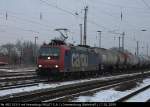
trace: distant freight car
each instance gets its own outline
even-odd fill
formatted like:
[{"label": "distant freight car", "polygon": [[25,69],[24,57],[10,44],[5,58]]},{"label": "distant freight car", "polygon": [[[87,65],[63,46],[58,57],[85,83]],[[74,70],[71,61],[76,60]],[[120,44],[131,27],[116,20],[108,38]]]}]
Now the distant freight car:
[{"label": "distant freight car", "polygon": [[116,67],[118,62],[118,57],[116,53],[115,52],[115,51],[108,50],[103,48],[97,48],[95,47],[93,48],[94,50],[98,55],[98,60],[99,64],[101,67],[101,69],[105,69],[103,68],[107,69],[106,68],[110,69]]}]

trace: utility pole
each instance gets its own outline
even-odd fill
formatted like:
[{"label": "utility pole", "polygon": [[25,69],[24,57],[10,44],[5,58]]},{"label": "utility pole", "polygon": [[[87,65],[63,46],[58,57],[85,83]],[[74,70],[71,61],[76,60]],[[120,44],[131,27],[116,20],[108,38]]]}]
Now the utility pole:
[{"label": "utility pole", "polygon": [[38,38],[39,37],[35,36],[35,46],[34,51],[35,63],[36,65],[37,57],[37,50],[36,41]]},{"label": "utility pole", "polygon": [[20,58],[20,65],[22,65],[22,61],[23,51],[23,47],[21,45],[21,49]]},{"label": "utility pole", "polygon": [[6,15],[5,16],[7,21],[8,19],[8,13],[6,11]]},{"label": "utility pole", "polygon": [[124,51],[124,40],[125,32],[123,32],[122,35],[122,51]]},{"label": "utility pole", "polygon": [[101,32],[103,31],[97,31],[99,35],[99,48],[101,48]]},{"label": "utility pole", "polygon": [[149,55],[148,53],[149,47],[147,43],[147,45],[147,57]]},{"label": "utility pole", "polygon": [[119,51],[120,49],[120,41],[121,37],[119,35],[118,39],[119,37]]},{"label": "utility pole", "polygon": [[84,39],[83,37],[84,41],[83,39],[83,45],[86,45],[87,32],[87,16],[88,6],[86,6],[84,10],[85,10],[84,19]]},{"label": "utility pole", "polygon": [[139,54],[139,41],[137,41],[137,57]]},{"label": "utility pole", "polygon": [[80,45],[82,45],[82,24],[80,24]]}]

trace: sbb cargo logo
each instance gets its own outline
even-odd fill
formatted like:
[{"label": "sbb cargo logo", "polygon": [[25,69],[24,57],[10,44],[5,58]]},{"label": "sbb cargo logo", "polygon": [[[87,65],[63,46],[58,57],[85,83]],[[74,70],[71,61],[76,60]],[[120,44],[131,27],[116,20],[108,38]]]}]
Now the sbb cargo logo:
[{"label": "sbb cargo logo", "polygon": [[75,53],[73,54],[72,55],[72,67],[82,67],[80,66],[84,67],[82,66],[88,66],[88,55],[83,54],[79,54]]}]

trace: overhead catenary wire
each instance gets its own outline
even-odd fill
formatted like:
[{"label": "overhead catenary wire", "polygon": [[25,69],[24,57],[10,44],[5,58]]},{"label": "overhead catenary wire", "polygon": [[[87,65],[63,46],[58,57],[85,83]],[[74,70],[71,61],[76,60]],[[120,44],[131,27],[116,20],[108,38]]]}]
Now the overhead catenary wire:
[{"label": "overhead catenary wire", "polygon": [[[7,11],[7,17],[10,18],[9,20],[11,19],[12,20],[12,19],[17,19],[16,21],[20,20],[20,21],[23,21],[28,23],[31,23],[31,24],[36,24],[36,25],[39,25],[45,27],[45,28],[51,28],[51,26],[48,24],[48,21],[45,22],[45,20],[44,21],[42,20],[42,22],[41,21],[40,22],[35,20],[35,18],[31,18],[34,19],[34,20],[29,19],[16,15],[17,13],[15,13],[13,11]],[[6,11],[3,11],[3,14],[5,14],[6,15]],[[5,19],[6,19],[6,16],[5,16]],[[45,23],[42,23],[42,22],[45,22]],[[0,11],[2,11],[1,9]],[[40,15],[40,12],[39,15]]]},{"label": "overhead catenary wire", "polygon": [[[88,23],[90,23],[97,26],[98,27],[102,28],[106,30],[106,32],[111,33],[112,34],[116,32],[113,32],[114,31],[106,27],[106,26],[104,26],[96,22],[97,21],[92,19],[90,20],[90,19],[88,19]],[[38,24],[38,25],[41,25],[41,26],[46,27],[46,28],[50,26],[46,23],[45,25],[44,23],[41,24],[39,22],[38,23],[36,23],[37,21],[34,20],[35,21],[35,23],[34,22],[33,23],[29,21],[26,21],[31,19],[27,19],[26,17],[25,19],[27,19],[27,20],[24,20],[24,16],[23,19],[21,18],[22,21],[25,21],[31,23],[31,24]],[[74,14],[74,12],[72,12],[70,10],[68,11],[69,13],[66,12],[66,11],[63,10],[67,10],[62,8],[62,10],[60,10],[66,12],[67,14],[73,15],[73,16],[77,16]],[[17,16],[18,18],[15,18],[13,17],[13,19],[18,19],[19,17],[16,15],[15,16]],[[8,20],[9,20],[9,17],[11,18],[12,16],[8,16]],[[79,16],[80,18],[84,18],[82,16]],[[10,12],[8,12],[8,15],[10,14]],[[84,1],[85,4],[85,0],[81,0]],[[56,7],[61,8],[59,6]],[[43,2],[44,0],[42,0]],[[42,22],[43,20],[41,21]],[[113,15],[112,16],[113,17]],[[55,5],[54,5],[55,6]],[[71,13],[71,14],[70,13]],[[13,14],[14,15],[14,14]],[[20,19],[19,19],[20,20]],[[44,25],[44,26],[43,25]],[[48,26],[47,25],[48,25]]]},{"label": "overhead catenary wire", "polygon": [[[119,8],[124,8],[128,9],[126,8],[133,9],[144,10],[144,8],[137,7],[131,6],[127,6],[126,4],[126,6],[118,4],[114,4],[110,2],[106,2],[106,0],[104,1],[100,0],[102,1],[98,0],[96,1],[100,1],[100,2],[104,4],[102,5],[106,5]],[[88,0],[90,1],[88,2],[94,2],[92,1]]]},{"label": "overhead catenary wire", "polygon": [[36,33],[40,33],[39,32],[31,29],[26,29],[16,26],[18,27],[15,26],[11,27],[13,26],[4,25],[0,25],[2,28],[2,26],[5,27],[9,27],[20,30],[28,32]]},{"label": "overhead catenary wire", "polygon": [[[45,27],[51,27],[49,25],[45,24],[35,21],[24,18],[21,18],[15,15],[11,15],[11,16],[20,20],[22,20],[30,23],[35,24],[41,25]],[[50,6],[51,6],[65,12],[71,15],[76,16],[73,12],[71,12],[59,7],[51,4],[43,0],[39,0],[43,2],[44,2]],[[109,34],[110,33],[112,33],[112,30],[109,29],[109,31],[108,29],[109,28],[107,28],[104,26],[97,23],[92,20],[89,20],[88,18],[88,23],[90,23],[96,25],[96,26],[104,28],[106,31],[107,29]],[[82,18],[84,17],[79,17]],[[10,12],[9,13],[10,15]],[[10,16],[9,15],[9,17],[10,17]]]},{"label": "overhead catenary wire", "polygon": [[[120,22],[118,26],[120,26],[121,23],[123,22],[124,24],[131,25],[131,26],[129,26],[130,27],[133,26],[132,29],[139,30],[140,28],[137,28],[137,26],[135,24],[128,22],[127,20],[123,20],[124,17],[124,12],[123,9],[121,8],[122,20],[121,20],[121,23]],[[119,22],[119,17],[113,16],[111,13],[108,12],[109,11],[103,10],[100,12],[108,16],[112,17],[116,22]],[[94,10],[95,9],[96,10],[96,7],[95,6],[92,6]],[[119,16],[120,14],[118,15]],[[133,27],[134,27],[134,28]]]},{"label": "overhead catenary wire", "polygon": [[75,14],[69,11],[59,7],[55,5],[49,3],[43,0],[39,0],[42,2],[50,6],[58,9],[64,12],[72,15],[75,16]]},{"label": "overhead catenary wire", "polygon": [[86,5],[84,0],[81,0],[81,5],[82,3],[84,8]]},{"label": "overhead catenary wire", "polygon": [[[104,29],[103,32],[111,33],[112,34],[116,34],[116,31],[113,30],[106,27],[101,24],[99,24],[94,21],[90,19],[88,19],[87,22],[96,26]],[[52,6],[53,5],[44,0],[43,0],[39,0],[43,2],[44,1],[44,3],[48,5],[48,3],[50,7],[51,6],[58,9],[61,11],[65,12],[66,13],[70,13],[68,14],[72,15],[76,17],[76,15],[74,13],[64,9],[57,6],[56,8],[56,6]],[[140,29],[138,28],[136,28],[135,27],[135,26],[138,27],[135,25],[134,25],[128,22],[125,21],[127,20],[122,21],[127,23],[126,24],[134,26],[134,27],[133,29],[138,30]],[[82,19],[84,18],[82,16],[77,16]],[[111,16],[113,17],[112,14]],[[121,6],[120,8],[122,8]],[[110,14],[109,15],[110,17]],[[104,30],[105,30],[105,31],[104,32]]]},{"label": "overhead catenary wire", "polygon": [[[0,25],[0,26],[7,27],[13,27],[11,28],[15,29],[28,32],[37,33],[38,31],[30,29],[25,29],[21,27],[14,25],[12,26],[14,27],[7,25],[9,24],[4,24],[6,25]],[[11,20],[6,20],[9,21],[16,23],[16,20],[13,20],[11,17]],[[45,31],[51,31],[48,29],[42,29]],[[4,21],[3,17],[0,17],[0,19],[3,19]],[[18,17],[17,20],[18,22]]]},{"label": "overhead catenary wire", "polygon": [[[97,23],[92,20],[89,20],[88,18],[88,23],[94,24],[95,25],[101,28],[104,28],[106,31],[105,32],[113,34],[117,34],[121,35],[123,33],[119,33],[113,30],[111,30],[107,28],[106,27],[101,25]],[[57,5],[57,9],[62,10],[60,11],[64,10],[62,11],[65,12],[67,11],[64,11],[66,9],[60,9],[60,7],[59,9]],[[71,15],[75,16],[75,14],[73,12]],[[49,5],[49,3],[45,1],[47,5],[48,3]],[[84,18],[82,17],[80,16],[80,18]],[[39,0],[42,1],[44,0]],[[68,10],[67,12],[68,13]],[[69,13],[70,15],[70,12]]]},{"label": "overhead catenary wire", "polygon": [[150,10],[150,6],[145,0],[141,0],[146,7]]},{"label": "overhead catenary wire", "polygon": [[[74,16],[76,17],[75,13],[69,11],[59,7],[51,4],[44,0],[39,0],[42,2],[48,5],[49,6],[53,7],[54,8],[59,9],[59,10]],[[111,30],[108,28],[93,21],[94,20],[89,20],[88,18],[87,22],[95,25],[98,27],[101,27],[107,31],[105,32],[111,33],[111,35],[113,30]],[[84,17],[80,16],[81,19],[84,19]]]}]

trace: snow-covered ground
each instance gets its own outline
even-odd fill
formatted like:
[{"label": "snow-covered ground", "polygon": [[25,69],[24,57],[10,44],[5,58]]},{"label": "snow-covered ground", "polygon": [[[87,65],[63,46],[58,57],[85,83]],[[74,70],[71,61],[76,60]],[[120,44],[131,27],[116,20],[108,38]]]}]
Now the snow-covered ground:
[{"label": "snow-covered ground", "polygon": [[[143,83],[141,83],[137,86],[139,87],[136,87],[130,90],[122,91],[124,92],[120,91],[117,91],[113,88],[106,90],[100,91],[96,93],[95,92],[93,96],[80,96],[76,98],[73,100],[71,101],[74,102],[113,102],[117,100],[122,97],[127,95],[145,86],[150,85],[150,78],[147,79],[143,80]],[[150,89],[146,91],[130,99],[129,98],[129,102],[144,102],[148,100],[149,98],[150,100]]]},{"label": "snow-covered ground", "polygon": [[25,87],[17,88],[10,89],[4,90],[0,90],[0,96],[12,95],[12,94],[24,92],[28,92],[37,90],[41,89],[54,88],[65,85],[68,85],[78,83],[89,81],[91,80],[86,79],[84,80],[78,80],[72,81],[60,82],[48,84],[44,83],[40,83],[37,85]]},{"label": "snow-covered ground", "polygon": [[129,99],[127,102],[145,102],[150,99],[150,89],[147,90]]},{"label": "snow-covered ground", "polygon": [[26,68],[14,69],[0,69],[0,71],[7,72],[15,72],[28,71],[35,71],[35,68],[33,67],[29,67],[31,68]]},{"label": "snow-covered ground", "polygon": [[[0,96],[11,95],[15,93],[28,92],[37,90],[41,89],[52,88],[58,87],[64,85],[68,85],[77,83],[81,83],[95,80],[102,80],[102,81],[106,80],[110,80],[116,78],[114,79],[122,77],[126,77],[138,74],[139,73],[135,73],[133,74],[125,74],[116,76],[104,77],[97,78],[91,79],[78,80],[63,82],[51,83],[47,84],[43,83],[39,83],[38,85],[25,87],[17,88],[10,89],[4,90],[0,90]],[[106,92],[102,92],[105,93],[106,93],[105,96],[107,93],[108,96],[109,92],[111,97],[116,96],[118,95],[116,94],[120,92],[116,92],[112,94],[113,90],[111,92],[109,89],[108,93],[106,89]],[[103,98],[102,98],[102,99],[106,100]],[[103,95],[99,95],[102,96],[103,96]],[[107,99],[106,101],[108,101]]]}]

